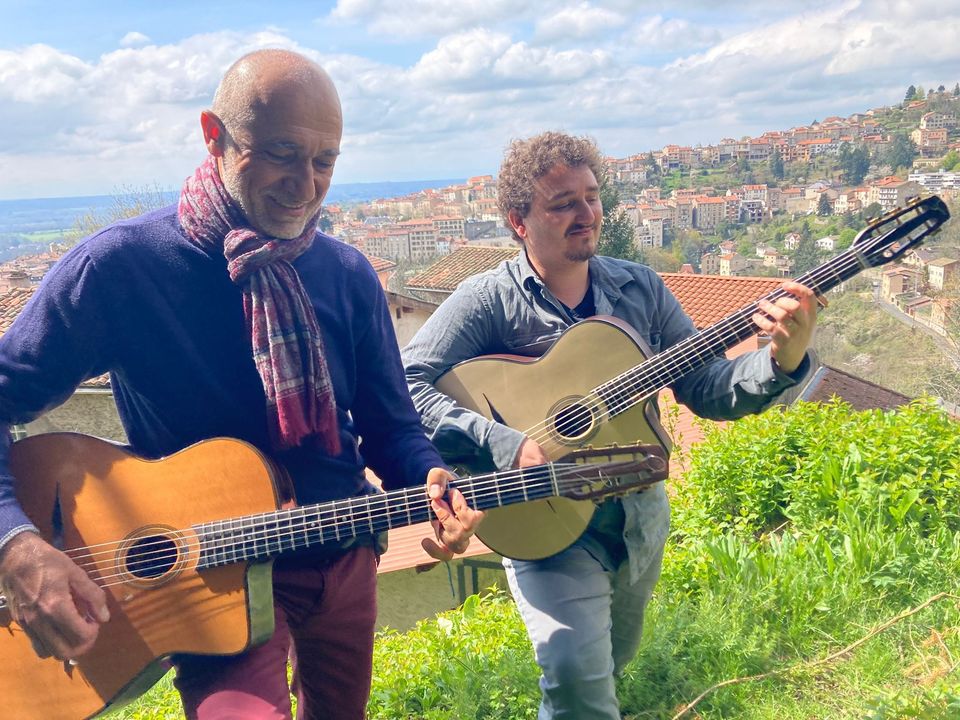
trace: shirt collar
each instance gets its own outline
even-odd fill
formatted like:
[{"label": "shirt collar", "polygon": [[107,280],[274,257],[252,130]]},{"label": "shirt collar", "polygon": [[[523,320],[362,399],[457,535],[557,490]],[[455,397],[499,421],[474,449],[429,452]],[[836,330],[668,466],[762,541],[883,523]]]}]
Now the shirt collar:
[{"label": "shirt collar", "polygon": [[[622,288],[634,280],[634,276],[625,268],[611,259],[601,256],[596,256],[588,260],[591,283],[610,299],[611,303],[615,303],[622,295]],[[522,284],[527,290],[531,291],[535,288],[543,289],[545,285],[530,263],[524,248],[522,246],[516,260],[520,279]]]}]

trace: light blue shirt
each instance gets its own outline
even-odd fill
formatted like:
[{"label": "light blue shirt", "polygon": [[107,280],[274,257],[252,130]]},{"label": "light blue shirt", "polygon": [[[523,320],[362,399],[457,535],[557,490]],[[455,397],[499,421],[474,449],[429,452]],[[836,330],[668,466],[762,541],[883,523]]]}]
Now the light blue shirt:
[{"label": "light blue shirt", "polygon": [[[446,456],[463,457],[471,452],[490,461],[500,469],[510,468],[525,437],[523,433],[462,407],[432,386],[439,377],[457,363],[483,355],[502,353],[540,357],[574,321],[561,302],[548,289],[530,265],[524,252],[493,269],[465,280],[438,308],[402,352],[409,391],[434,444]],[[590,279],[597,315],[611,315],[630,324],[655,354],[696,333],[692,322],[657,273],[647,266],[598,255],[589,261]],[[790,377],[775,367],[767,347],[729,360],[721,356],[681,378],[672,387],[676,398],[697,414],[710,419],[734,419],[763,410],[775,401],[776,396],[805,374],[810,362],[807,357]],[[623,498],[623,535],[633,579],[644,571],[669,530],[669,508],[662,482],[646,491]],[[611,553],[596,536],[587,532],[581,542],[605,564],[610,563]],[[608,527],[611,515],[619,512],[615,500],[603,504],[598,521]]]}]

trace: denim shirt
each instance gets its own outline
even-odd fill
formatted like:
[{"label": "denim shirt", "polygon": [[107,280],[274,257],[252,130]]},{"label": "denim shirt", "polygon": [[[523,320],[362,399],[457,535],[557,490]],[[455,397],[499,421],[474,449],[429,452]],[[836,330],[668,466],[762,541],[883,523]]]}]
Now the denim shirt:
[{"label": "denim shirt", "polygon": [[[493,270],[468,278],[444,301],[401,353],[409,390],[431,439],[442,454],[462,455],[464,447],[472,446],[488,454],[499,469],[510,468],[525,437],[523,433],[462,407],[432,384],[455,364],[478,356],[502,353],[533,357],[540,357],[574,321],[562,303],[549,290],[530,265],[524,251]],[[599,255],[589,261],[590,284],[597,314],[613,316],[627,322],[655,353],[672,346],[696,332],[692,322],[657,273],[645,266]],[[729,360],[720,356],[679,379],[672,387],[675,397],[698,415],[711,419],[734,419],[763,410],[775,401],[776,396],[804,375],[809,365],[808,357],[790,377],[775,367],[767,347]],[[644,492],[623,497],[624,537],[632,579],[640,576],[662,544],[669,529],[669,507],[662,481]],[[606,563],[611,555],[601,551],[600,561]]]}]

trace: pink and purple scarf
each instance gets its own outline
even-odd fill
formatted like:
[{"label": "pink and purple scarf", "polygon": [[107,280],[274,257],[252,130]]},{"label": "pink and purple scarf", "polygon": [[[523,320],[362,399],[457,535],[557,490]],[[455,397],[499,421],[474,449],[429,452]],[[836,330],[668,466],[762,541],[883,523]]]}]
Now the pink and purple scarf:
[{"label": "pink and purple scarf", "polygon": [[316,217],[312,218],[298,238],[286,240],[262,235],[250,227],[242,209],[229,195],[220,178],[215,159],[209,155],[182,187],[178,209],[179,220],[189,238],[200,247],[222,249],[228,263],[228,271],[232,280],[242,287],[245,318],[252,337],[253,358],[265,389],[269,435],[275,451],[299,446],[310,438],[331,455],[339,454],[340,448],[335,400],[318,321],[302,281],[290,262],[310,247],[315,237]]}]

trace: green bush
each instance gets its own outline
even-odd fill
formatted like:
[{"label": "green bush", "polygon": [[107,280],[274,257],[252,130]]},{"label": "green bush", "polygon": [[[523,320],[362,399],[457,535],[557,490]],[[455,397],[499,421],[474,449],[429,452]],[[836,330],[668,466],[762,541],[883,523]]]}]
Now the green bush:
[{"label": "green bush", "polygon": [[539,700],[538,682],[539,672],[533,660],[526,632],[511,599],[501,593],[494,592],[483,599],[475,595],[468,598],[461,608],[418,623],[414,629],[405,633],[387,631],[378,634],[374,660],[374,679],[368,713],[371,720],[436,720],[456,718],[460,720],[517,720],[536,717]]}]

